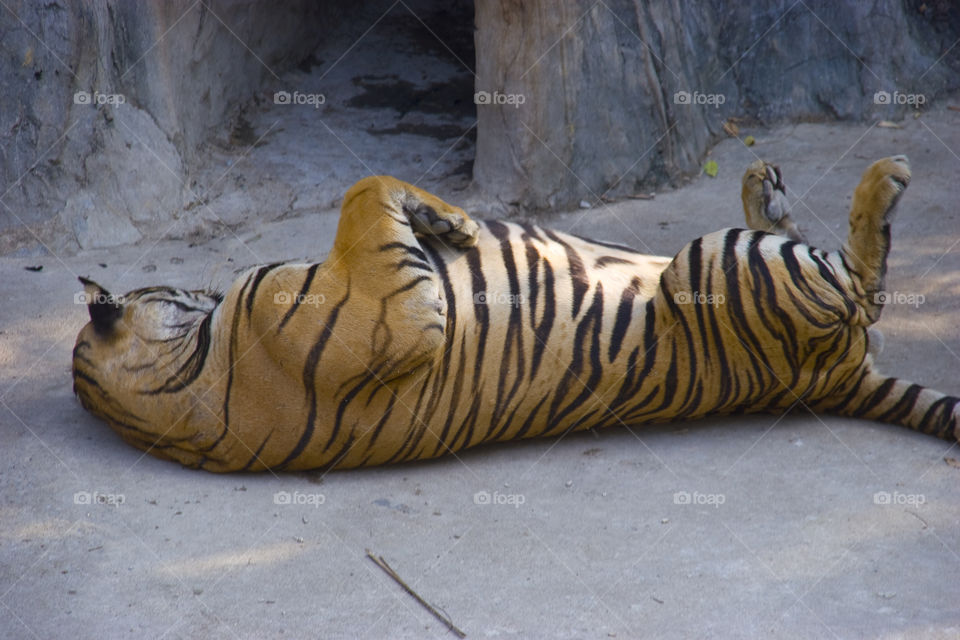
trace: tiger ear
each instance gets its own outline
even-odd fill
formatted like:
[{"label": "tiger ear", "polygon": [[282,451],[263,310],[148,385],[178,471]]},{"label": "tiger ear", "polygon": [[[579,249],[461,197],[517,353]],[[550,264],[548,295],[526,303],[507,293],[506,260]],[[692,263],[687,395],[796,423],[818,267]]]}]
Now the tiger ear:
[{"label": "tiger ear", "polygon": [[123,316],[123,307],[121,299],[113,295],[94,281],[79,276],[80,281],[84,286],[84,293],[83,297],[87,304],[91,322],[96,333],[101,336],[107,336],[112,332],[116,323]]}]

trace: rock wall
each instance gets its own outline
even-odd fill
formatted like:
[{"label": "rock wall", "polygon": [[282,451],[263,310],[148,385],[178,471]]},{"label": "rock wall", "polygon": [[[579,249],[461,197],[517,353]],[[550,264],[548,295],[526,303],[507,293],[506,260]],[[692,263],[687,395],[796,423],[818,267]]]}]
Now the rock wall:
[{"label": "rock wall", "polygon": [[[677,0],[478,0],[475,6],[477,152],[473,169],[476,192],[491,209],[556,209],[637,192],[697,171],[708,147],[722,135],[723,122],[732,116],[770,122],[801,119],[893,119],[960,86],[960,12],[948,0],[875,0],[870,3],[779,0],[761,4],[714,0],[694,3]],[[367,30],[366,14],[381,16],[386,0],[345,3],[159,0],[8,0],[0,10],[0,255],[15,250],[30,254],[117,245],[189,230],[202,197],[191,185],[206,144],[229,143],[235,114],[285,70],[309,57],[323,38]],[[449,32],[437,27],[438,45],[449,50]],[[412,1],[401,6],[415,18],[422,7]]]},{"label": "rock wall", "polygon": [[596,204],[600,197],[629,194],[698,170],[706,149],[722,135],[723,121],[732,116],[770,123],[787,120],[863,120],[900,118],[921,99],[928,103],[960,85],[960,9],[945,1],[877,0],[868,3],[817,0],[746,3],[719,0],[693,3],[680,0],[505,0],[476,3],[478,137],[473,179],[480,192],[508,208],[544,209],[574,206],[583,199]]},{"label": "rock wall", "polygon": [[129,2],[121,0],[49,1],[13,0],[0,9],[0,193],[0,253],[16,248],[36,253],[115,245],[135,241],[143,235],[159,235],[175,221],[189,200],[189,176],[203,142],[222,133],[223,126],[263,83],[308,55],[322,38],[325,24],[334,21],[343,10],[301,0],[279,3],[231,0],[194,3],[189,0]]}]

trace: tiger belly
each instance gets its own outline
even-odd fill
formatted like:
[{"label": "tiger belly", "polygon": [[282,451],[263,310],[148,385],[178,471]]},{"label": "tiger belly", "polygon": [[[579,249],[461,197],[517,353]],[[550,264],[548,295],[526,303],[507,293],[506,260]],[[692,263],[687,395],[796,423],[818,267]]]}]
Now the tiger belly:
[{"label": "tiger belly", "polygon": [[[391,378],[373,356],[340,350],[347,325],[354,327],[368,311],[346,293],[327,315],[326,342],[310,356],[316,373],[315,392],[303,395],[303,386],[291,386],[290,397],[260,414],[259,421],[282,417],[283,430],[273,433],[268,447],[261,426],[231,427],[242,443],[228,448],[258,452],[244,468],[341,468],[430,458],[486,442],[554,435],[587,428],[660,422],[723,413],[771,410],[829,394],[862,364],[867,345],[846,328],[841,295],[824,290],[809,293],[824,305],[820,321],[796,323],[811,302],[791,298],[784,259],[778,255],[787,240],[753,231],[725,230],[692,242],[673,260],[648,256],[527,225],[487,222],[479,244],[466,252],[424,240],[420,243],[439,279],[445,317],[445,342],[435,357],[406,374]],[[794,268],[807,272],[820,268],[808,257],[801,255]],[[236,416],[256,416],[258,408],[250,405]],[[356,359],[354,374],[346,376],[349,359]],[[279,398],[285,394],[280,386],[266,397]],[[773,299],[779,310],[761,309]]]}]

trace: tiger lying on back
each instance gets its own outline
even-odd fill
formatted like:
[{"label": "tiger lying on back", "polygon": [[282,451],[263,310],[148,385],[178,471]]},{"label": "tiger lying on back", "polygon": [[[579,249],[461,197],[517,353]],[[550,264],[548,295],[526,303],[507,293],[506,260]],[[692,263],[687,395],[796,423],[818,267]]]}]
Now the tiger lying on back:
[{"label": "tiger lying on back", "polygon": [[[781,412],[800,404],[817,411],[890,422],[952,440],[960,436],[960,399],[874,372],[871,352],[878,333],[867,329],[879,319],[892,211],[911,176],[905,156],[876,161],[865,173],[851,203],[849,239],[840,251],[825,253],[776,234],[735,229],[721,230],[693,241],[670,260],[525,224],[471,221],[462,210],[391,176],[363,178],[346,193],[335,242],[326,262],[315,264],[272,264],[247,271],[225,295],[160,287],[141,289],[115,299],[95,283],[85,280],[91,321],[80,331],[73,356],[74,387],[84,407],[107,421],[127,442],[160,457],[211,471],[343,468],[429,458],[484,442],[553,435],[606,425],[650,423],[738,412]],[[780,170],[755,162],[743,178],[743,201],[748,220],[787,232],[797,230],[785,214]]]}]

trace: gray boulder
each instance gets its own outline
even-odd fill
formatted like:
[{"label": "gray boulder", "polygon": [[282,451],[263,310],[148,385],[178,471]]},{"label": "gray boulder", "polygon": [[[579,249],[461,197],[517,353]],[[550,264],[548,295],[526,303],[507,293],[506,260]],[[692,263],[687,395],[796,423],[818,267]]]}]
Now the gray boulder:
[{"label": "gray boulder", "polygon": [[74,2],[59,0],[41,3],[15,0],[0,10],[0,221],[0,253],[17,247],[58,252],[130,242],[144,234],[161,236],[188,202],[190,177],[205,140],[227,137],[222,129],[267,81],[311,53],[322,36],[324,16],[340,12],[303,0],[279,3],[232,0],[197,3],[186,0],[131,2],[116,0]]}]

